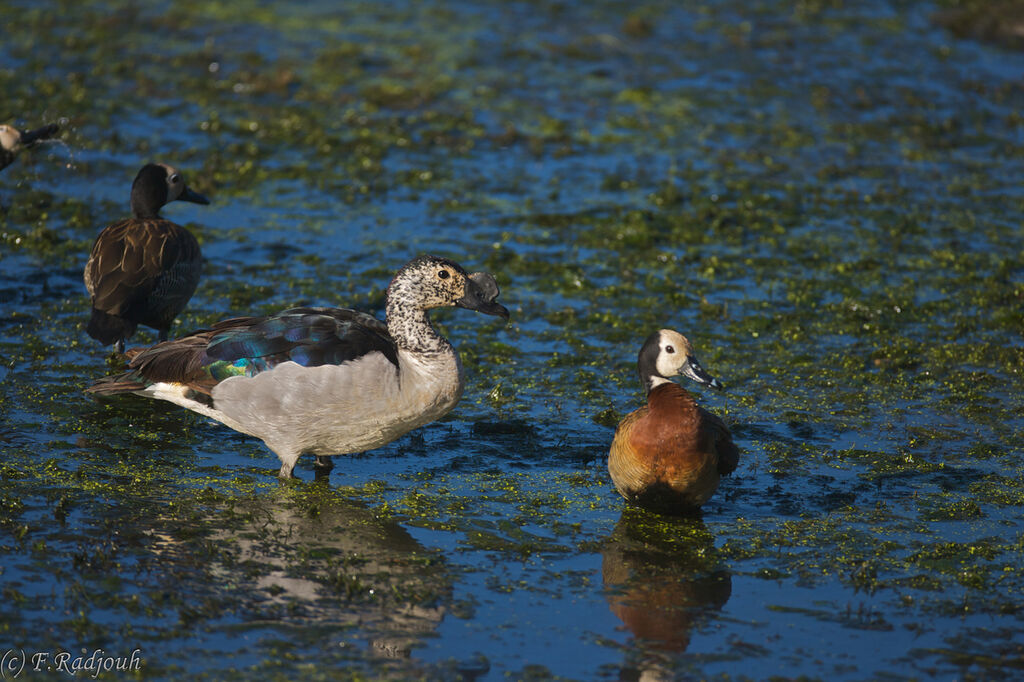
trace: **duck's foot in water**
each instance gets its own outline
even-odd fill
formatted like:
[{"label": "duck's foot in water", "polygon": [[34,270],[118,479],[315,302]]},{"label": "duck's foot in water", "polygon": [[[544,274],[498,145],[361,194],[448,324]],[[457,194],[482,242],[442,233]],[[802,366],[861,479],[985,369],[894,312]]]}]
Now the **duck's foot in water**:
[{"label": "duck's foot in water", "polygon": [[314,481],[320,481],[329,479],[330,473],[334,467],[333,458],[329,456],[316,456],[314,464]]}]

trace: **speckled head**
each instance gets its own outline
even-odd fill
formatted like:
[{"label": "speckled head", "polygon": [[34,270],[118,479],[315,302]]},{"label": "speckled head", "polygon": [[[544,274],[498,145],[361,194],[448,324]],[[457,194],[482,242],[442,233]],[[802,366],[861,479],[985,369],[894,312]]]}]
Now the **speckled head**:
[{"label": "speckled head", "polygon": [[387,294],[389,318],[396,306],[424,311],[440,307],[456,306],[509,319],[508,309],[496,302],[499,291],[493,276],[487,273],[475,273],[471,276],[458,264],[446,258],[424,255],[413,259],[398,271],[389,286]]},{"label": "speckled head", "polygon": [[638,358],[638,369],[641,380],[648,392],[657,386],[668,382],[670,377],[682,374],[702,385],[721,390],[723,386],[719,381],[708,374],[696,359],[692,346],[686,337],[674,330],[663,329],[648,336],[640,351]]},{"label": "speckled head", "polygon": [[130,205],[133,216],[140,218],[150,218],[157,217],[161,207],[172,201],[179,200],[200,204],[209,204],[209,199],[189,189],[181,174],[172,167],[165,164],[147,164],[140,170],[132,184]]}]

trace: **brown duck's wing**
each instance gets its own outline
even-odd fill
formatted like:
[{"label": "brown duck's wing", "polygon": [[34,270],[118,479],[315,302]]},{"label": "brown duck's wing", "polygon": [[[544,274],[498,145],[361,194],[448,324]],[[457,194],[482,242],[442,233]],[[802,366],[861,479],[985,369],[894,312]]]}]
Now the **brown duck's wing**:
[{"label": "brown duck's wing", "polygon": [[722,475],[730,474],[738,467],[739,451],[732,439],[730,431],[722,419],[702,408],[698,408],[701,414],[703,428],[713,440],[718,460],[718,473]]},{"label": "brown duck's wing", "polygon": [[646,405],[628,414],[619,424],[616,430],[610,450],[608,463],[609,473],[616,488],[623,497],[631,499],[640,491],[646,488],[652,482],[652,474],[650,465],[643,462],[632,441],[632,433],[637,424],[649,411]]},{"label": "brown duck's wing", "polygon": [[[183,288],[189,288],[189,296],[198,280],[198,272],[201,256],[198,241],[184,228],[164,219],[143,219],[131,218],[110,225],[101,232],[93,246],[85,271],[85,284],[93,300],[93,307],[113,315],[123,315],[134,303],[147,298],[168,275]],[[183,270],[194,270],[195,274],[182,275]],[[194,268],[184,267],[193,264]]]}]

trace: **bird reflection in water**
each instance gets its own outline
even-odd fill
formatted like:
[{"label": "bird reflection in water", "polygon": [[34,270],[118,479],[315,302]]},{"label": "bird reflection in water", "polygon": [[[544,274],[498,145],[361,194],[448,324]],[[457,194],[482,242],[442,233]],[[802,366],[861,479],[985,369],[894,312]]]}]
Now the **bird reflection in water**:
[{"label": "bird reflection in water", "polygon": [[351,649],[360,646],[355,640],[365,640],[370,658],[410,658],[411,650],[436,631],[451,600],[451,575],[441,557],[420,545],[400,524],[378,517],[374,512],[323,484],[297,490],[285,487],[267,494],[236,497],[194,507],[187,500],[174,504],[175,513],[156,522],[151,535],[161,564],[174,575],[200,564],[206,580],[188,582],[184,602],[201,602],[210,593],[245,605],[235,615],[249,622],[279,622],[291,632],[302,631],[319,640],[311,643]]},{"label": "bird reflection in water", "polygon": [[622,678],[648,680],[674,679],[672,654],[685,652],[689,646],[693,629],[709,619],[710,614],[722,609],[731,595],[731,576],[718,560],[712,535],[699,517],[669,517],[651,514],[640,509],[627,508],[604,546],[602,553],[603,583],[611,611],[620,619],[633,636]]}]

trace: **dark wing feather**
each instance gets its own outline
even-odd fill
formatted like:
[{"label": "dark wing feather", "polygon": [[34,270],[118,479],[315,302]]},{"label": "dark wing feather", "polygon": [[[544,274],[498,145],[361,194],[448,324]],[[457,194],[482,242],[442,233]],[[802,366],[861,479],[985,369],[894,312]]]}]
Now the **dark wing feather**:
[{"label": "dark wing feather", "polygon": [[718,458],[718,472],[722,475],[730,474],[738,467],[739,451],[732,439],[729,429],[719,417],[702,408],[698,408],[702,416],[703,427],[711,432],[714,438],[716,451]]},{"label": "dark wing feather", "polygon": [[259,319],[244,325],[229,324],[211,338],[205,354],[212,360],[237,361],[243,359],[254,360],[261,359],[274,364],[288,360],[307,366],[338,364],[355,359],[373,351],[379,351],[397,366],[397,348],[387,331],[386,325],[370,315],[347,309],[306,307],[290,309],[269,317]]},{"label": "dark wing feather", "polygon": [[201,330],[189,335],[178,339],[162,342],[142,350],[133,356],[129,364],[130,371],[145,379],[147,383],[163,382],[182,383],[203,383],[204,374],[203,363],[211,330]]},{"label": "dark wing feather", "polygon": [[99,381],[92,392],[107,393],[119,392],[108,388],[122,385],[139,387],[139,383],[169,382],[186,384],[198,391],[207,393],[220,381],[230,376],[245,375],[251,376],[287,361],[293,361],[308,367],[344,363],[374,352],[380,352],[397,367],[398,363],[397,347],[387,331],[386,324],[367,314],[347,309],[329,308],[294,308],[270,316],[232,318],[179,339],[160,343],[139,352],[132,357],[127,374]]}]

